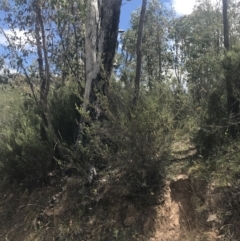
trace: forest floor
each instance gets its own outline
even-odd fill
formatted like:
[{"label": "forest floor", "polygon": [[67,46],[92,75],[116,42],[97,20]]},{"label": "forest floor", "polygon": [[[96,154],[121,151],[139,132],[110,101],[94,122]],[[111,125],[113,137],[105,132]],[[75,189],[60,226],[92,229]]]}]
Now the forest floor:
[{"label": "forest floor", "polygon": [[[19,187],[5,188],[7,184],[2,183],[0,193],[0,241],[48,241],[52,240],[111,241],[183,241],[192,240],[196,241],[225,240],[240,240],[240,212],[239,205],[240,195],[238,185],[232,185],[228,179],[223,181],[216,169],[210,173],[209,171],[212,166],[207,164],[197,154],[190,141],[185,138],[174,143],[173,147],[171,164],[166,171],[166,177],[159,195],[152,193],[145,193],[145,202],[132,195],[127,187],[126,178],[127,173],[122,168],[104,170],[98,173],[97,177],[92,185],[86,187],[82,178],[78,176],[66,176],[59,172],[54,172],[49,174],[51,186],[22,191]],[[229,162],[227,167],[223,166],[226,161],[221,160],[220,166],[221,170],[230,170],[237,168]],[[231,159],[228,151],[225,158]],[[227,175],[222,172],[225,179]],[[218,173],[217,177],[213,173]]]}]

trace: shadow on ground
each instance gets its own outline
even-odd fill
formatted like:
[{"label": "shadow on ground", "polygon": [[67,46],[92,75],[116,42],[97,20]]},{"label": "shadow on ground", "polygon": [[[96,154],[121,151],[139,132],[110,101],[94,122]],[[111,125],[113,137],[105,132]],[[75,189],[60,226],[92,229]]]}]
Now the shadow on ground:
[{"label": "shadow on ground", "polygon": [[51,180],[51,185],[41,188],[37,188],[30,193],[28,190],[9,191],[2,195],[0,202],[0,222],[1,226],[0,231],[0,240],[22,241],[59,240],[105,241],[134,240],[147,240],[152,236],[155,231],[155,221],[158,215],[156,207],[162,206],[164,203],[163,199],[164,187],[162,182],[158,189],[151,190],[150,187],[144,185],[139,189],[141,193],[134,192],[130,184],[131,178],[124,170],[119,169],[117,170],[110,170],[103,173],[99,173],[93,184],[87,186],[83,179],[78,176],[66,176],[60,175]]}]

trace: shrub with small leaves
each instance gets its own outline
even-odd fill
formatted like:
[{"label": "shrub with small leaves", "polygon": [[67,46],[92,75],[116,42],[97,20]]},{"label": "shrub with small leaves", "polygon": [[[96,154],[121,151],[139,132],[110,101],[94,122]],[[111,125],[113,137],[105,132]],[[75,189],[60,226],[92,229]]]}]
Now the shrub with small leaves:
[{"label": "shrub with small leaves", "polygon": [[108,98],[102,97],[100,103],[105,116],[103,120],[90,123],[85,129],[85,134],[89,140],[85,149],[85,154],[89,157],[85,158],[90,161],[97,167],[106,166],[120,166],[129,174],[127,182],[133,196],[138,196],[146,192],[150,195],[159,191],[164,174],[164,168],[170,149],[174,132],[174,116],[171,110],[172,101],[173,101],[171,93],[165,84],[161,84],[153,90],[142,90],[137,107],[132,106],[133,90],[125,88],[119,83],[113,82],[109,91]]},{"label": "shrub with small leaves", "polygon": [[54,143],[52,138],[50,134],[48,136],[48,141],[42,142],[40,136],[40,118],[35,114],[31,112],[26,112],[17,118],[13,126],[5,126],[1,133],[0,154],[1,152],[0,161],[1,165],[0,172],[11,180],[19,182],[23,184],[24,186],[31,187],[35,185],[42,184],[47,180],[47,175],[50,170],[52,170],[54,163],[53,159],[54,151]]}]

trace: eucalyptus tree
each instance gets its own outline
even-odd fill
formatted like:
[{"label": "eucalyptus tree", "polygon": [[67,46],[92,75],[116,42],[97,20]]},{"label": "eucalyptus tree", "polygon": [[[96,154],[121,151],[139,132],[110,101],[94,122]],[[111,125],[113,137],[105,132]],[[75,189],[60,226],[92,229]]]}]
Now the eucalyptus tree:
[{"label": "eucalyptus tree", "polygon": [[[142,60],[141,79],[141,83],[144,83],[147,87],[154,88],[154,81],[161,82],[164,80],[164,76],[171,72],[172,68],[173,57],[171,49],[171,43],[169,37],[169,33],[172,26],[172,20],[174,15],[173,10],[168,8],[163,4],[157,0],[150,0],[147,6],[144,23],[144,27],[142,41]],[[128,72],[132,69],[136,68],[136,47],[138,27],[140,15],[140,8],[138,10],[132,13],[130,25],[132,26],[123,34],[121,41],[122,41],[122,46],[123,64],[124,68],[127,68]]]},{"label": "eucalyptus tree", "polygon": [[202,98],[208,96],[213,91],[215,85],[222,77],[221,56],[223,51],[221,17],[221,11],[218,6],[213,5],[207,1],[201,1],[194,10],[192,14],[185,16],[175,20],[175,26],[172,35],[174,42],[174,47],[176,51],[176,58],[177,64],[181,66],[186,75],[185,77],[188,83],[188,88],[194,98],[195,102],[199,104]]},{"label": "eucalyptus tree", "polygon": [[[48,96],[50,87],[51,75],[51,68],[49,58],[49,40],[53,37],[49,31],[52,27],[52,23],[49,19],[49,11],[48,13],[49,6],[47,3],[40,0],[28,1],[7,1],[1,5],[1,10],[4,10],[5,17],[4,18],[4,26],[6,26],[7,30],[1,29],[2,34],[5,36],[8,44],[6,47],[12,68],[17,69],[25,75],[26,81],[30,87],[36,103],[41,110],[42,121],[41,128],[41,136],[45,141],[47,137],[45,126],[49,126],[51,128],[50,114],[48,108]],[[38,98],[34,84],[39,86],[39,90],[40,94]],[[37,61],[37,69],[35,67]]]},{"label": "eucalyptus tree", "polygon": [[[83,110],[86,111],[88,107],[89,103],[95,105],[96,99],[96,95],[95,91],[96,89],[102,93],[102,94],[106,94],[108,89],[109,80],[113,66],[114,58],[117,44],[118,28],[120,16],[120,11],[122,3],[122,0],[114,0],[116,1],[106,0],[99,1],[97,0],[88,0],[86,6],[86,20],[85,27],[86,25],[85,40],[85,80],[86,84],[85,86],[84,97]],[[100,111],[98,106],[93,106],[96,112]]]},{"label": "eucalyptus tree", "polygon": [[224,34],[224,46],[227,51],[229,51],[230,47],[229,38],[229,28],[228,11],[228,7],[229,1],[227,0],[222,0],[223,10],[223,18]]},{"label": "eucalyptus tree", "polygon": [[55,63],[55,71],[61,74],[62,84],[63,86],[68,78],[73,79],[78,83],[80,91],[83,92],[85,79],[84,77],[85,73],[84,66],[84,39],[85,17],[85,10],[86,8],[84,0],[73,0],[67,1],[61,0],[56,1],[52,0],[50,6],[52,10],[51,19],[55,24],[54,29],[56,39],[56,43],[51,45],[51,61]]},{"label": "eucalyptus tree", "polygon": [[140,85],[141,72],[142,60],[142,38],[144,23],[145,16],[147,3],[147,0],[143,0],[142,2],[142,6],[140,16],[138,29],[138,33],[136,50],[137,58],[136,63],[136,69],[135,84],[134,101],[134,105],[136,105],[139,97]]},{"label": "eucalyptus tree", "polygon": [[[233,22],[229,20],[230,18],[229,10],[231,5],[236,6],[234,2],[230,5],[230,1],[226,0],[222,0],[222,4],[223,8],[222,10],[223,16],[224,40],[225,54],[223,62],[223,67],[225,75],[226,90],[227,100],[227,111],[230,123],[230,133],[234,138],[239,131],[239,127],[240,105],[239,107],[240,101],[239,102],[240,95],[239,72],[239,63],[240,63],[239,59],[240,55],[239,50],[239,44],[236,44],[236,40],[240,41],[239,40],[238,33],[236,33],[237,24],[236,21]],[[239,14],[235,12],[234,16],[240,21]],[[232,15],[234,13],[231,11]]]},{"label": "eucalyptus tree", "polygon": [[[238,106],[239,104],[233,94],[233,89],[230,76],[228,75],[231,74],[227,69],[225,75],[226,81],[227,100],[228,112],[230,115],[233,110],[234,113],[232,114],[236,115],[238,111],[239,107]],[[229,3],[228,0],[222,0],[223,11],[223,18],[224,36],[224,47],[227,53],[230,49],[229,34],[229,28],[228,11],[228,7]]]},{"label": "eucalyptus tree", "polygon": [[[229,29],[228,27],[229,33],[229,42],[230,48],[235,45],[239,43],[240,37],[239,33],[240,31],[240,12],[239,10],[240,6],[240,2],[237,0],[232,0],[227,2],[228,16],[228,21]],[[226,5],[226,3],[223,4]]]},{"label": "eucalyptus tree", "polygon": [[85,35],[85,76],[85,85],[82,110],[83,111],[76,140],[76,144],[82,141],[83,128],[85,121],[84,112],[90,109],[90,115],[93,120],[97,120],[104,115],[98,99],[98,95],[107,95],[108,91],[109,81],[113,67],[115,52],[116,52],[118,32],[122,0],[104,0],[100,1],[96,0],[87,0],[86,3]]}]

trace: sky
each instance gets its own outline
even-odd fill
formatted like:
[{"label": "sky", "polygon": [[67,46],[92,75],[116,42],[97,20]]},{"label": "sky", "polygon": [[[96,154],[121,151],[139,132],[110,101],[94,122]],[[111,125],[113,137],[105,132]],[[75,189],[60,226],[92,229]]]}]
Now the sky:
[{"label": "sky", "polygon": [[[119,28],[122,29],[126,30],[129,26],[130,19],[131,17],[131,13],[137,9],[139,7],[141,7],[142,1],[143,0],[123,0],[123,3],[121,11],[121,15],[120,24]],[[158,0],[166,4],[171,4],[174,8],[176,11],[177,15],[181,16],[182,15],[189,14],[191,13],[196,2],[196,0]],[[2,44],[6,44],[6,41],[4,36],[0,34],[0,45]],[[210,0],[212,1],[214,0]]]},{"label": "sky", "polygon": [[[131,13],[141,6],[142,2],[142,0],[123,0],[123,3],[121,11],[121,16],[120,20],[119,29],[121,29],[125,30],[129,28],[130,19],[131,17]],[[158,0],[164,3],[170,5],[175,9],[177,15],[179,16],[187,14],[191,14],[192,11],[194,6],[195,5],[197,0]],[[0,33],[0,56],[3,51],[3,50],[2,46],[6,46],[6,40],[4,36]],[[18,36],[24,37],[23,33],[20,32],[16,30],[18,32]],[[11,32],[9,30],[5,28],[4,30],[7,34]],[[216,0],[208,0],[211,1],[218,1]],[[3,24],[2,26],[0,26],[4,28]]]},{"label": "sky", "polygon": [[[142,1],[143,0],[130,0],[132,1],[123,0],[123,3],[121,11],[121,17],[120,24],[119,28],[122,29],[126,30],[129,26],[130,19],[131,15],[131,13],[139,7],[141,7]],[[158,0],[166,4],[169,4],[173,6],[176,12],[179,16],[187,14],[191,14],[192,11],[195,4],[196,4],[196,0]],[[212,1],[214,0],[210,0]]]}]

